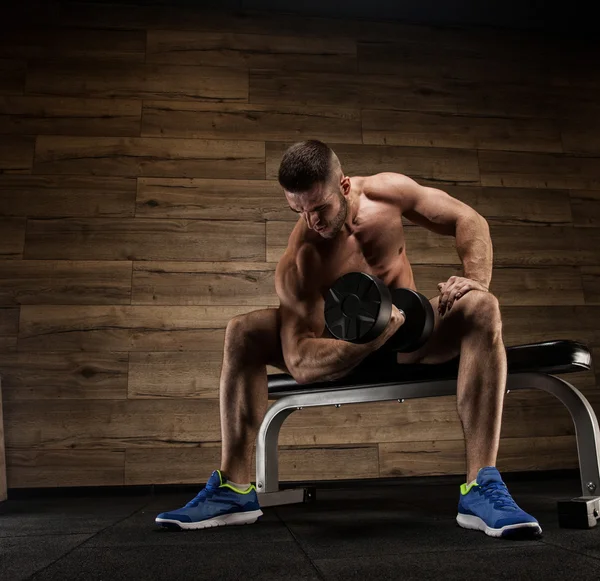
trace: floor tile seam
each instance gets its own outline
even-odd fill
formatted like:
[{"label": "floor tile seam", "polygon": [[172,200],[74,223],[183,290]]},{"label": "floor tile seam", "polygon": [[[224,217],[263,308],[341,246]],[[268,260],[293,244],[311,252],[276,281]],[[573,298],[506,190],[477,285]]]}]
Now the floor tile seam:
[{"label": "floor tile seam", "polygon": [[320,569],[302,545],[295,534],[280,516],[276,506],[274,511],[277,517],[280,521],[285,527],[292,538],[294,543],[299,549],[314,570],[317,576],[320,581],[329,581],[329,579]]},{"label": "floor tile seam", "polygon": [[67,557],[76,550],[81,548],[94,537],[111,527],[117,525],[146,508],[147,504],[144,505],[125,517],[117,521],[112,523],[92,534],[87,538],[74,546],[68,551],[50,563],[38,570],[29,577],[26,581],[32,581],[39,575],[63,559]]},{"label": "floor tile seam", "polygon": [[550,547],[562,549],[578,555],[590,558],[596,560],[600,561],[600,553],[598,556],[590,555],[592,554],[583,553],[579,550],[573,549],[550,541],[540,540],[541,543]]}]

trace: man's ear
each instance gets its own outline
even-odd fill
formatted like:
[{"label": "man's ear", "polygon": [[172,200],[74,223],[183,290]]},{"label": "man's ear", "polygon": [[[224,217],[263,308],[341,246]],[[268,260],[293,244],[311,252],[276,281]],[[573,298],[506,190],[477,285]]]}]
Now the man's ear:
[{"label": "man's ear", "polygon": [[351,186],[350,180],[347,176],[343,176],[340,183],[341,187],[343,191],[344,195],[346,195],[350,192]]}]

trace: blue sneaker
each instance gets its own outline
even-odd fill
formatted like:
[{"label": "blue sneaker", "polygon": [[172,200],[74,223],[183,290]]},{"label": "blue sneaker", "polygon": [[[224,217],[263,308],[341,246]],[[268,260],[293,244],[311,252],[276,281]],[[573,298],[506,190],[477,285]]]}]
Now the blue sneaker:
[{"label": "blue sneaker", "polygon": [[516,538],[537,538],[541,536],[542,530],[537,520],[522,510],[512,498],[496,467],[489,466],[480,469],[475,483],[470,486],[466,484],[461,485],[461,491],[458,508],[457,523],[464,528],[480,530],[493,537]]},{"label": "blue sneaker", "polygon": [[169,512],[161,513],[156,517],[155,522],[167,528],[188,530],[193,529],[200,529],[228,525],[252,524],[263,514],[260,508],[255,487],[251,485],[247,490],[242,491],[230,485],[218,469],[212,473],[207,483],[206,487],[193,499],[182,508]]}]

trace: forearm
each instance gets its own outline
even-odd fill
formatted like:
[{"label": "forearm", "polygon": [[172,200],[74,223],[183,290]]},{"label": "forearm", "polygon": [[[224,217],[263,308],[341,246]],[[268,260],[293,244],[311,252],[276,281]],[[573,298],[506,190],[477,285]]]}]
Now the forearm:
[{"label": "forearm", "polygon": [[463,265],[463,276],[476,281],[489,288],[491,282],[493,262],[493,248],[488,223],[483,217],[478,214],[458,221],[456,227],[456,245],[457,251]]},{"label": "forearm", "polygon": [[336,339],[322,338],[310,338],[302,341],[298,346],[298,352],[295,365],[292,371],[294,378],[300,383],[310,383],[316,381],[328,381],[337,379],[345,375],[360,364],[369,354],[376,350],[379,346],[375,341],[364,344],[356,344]]}]

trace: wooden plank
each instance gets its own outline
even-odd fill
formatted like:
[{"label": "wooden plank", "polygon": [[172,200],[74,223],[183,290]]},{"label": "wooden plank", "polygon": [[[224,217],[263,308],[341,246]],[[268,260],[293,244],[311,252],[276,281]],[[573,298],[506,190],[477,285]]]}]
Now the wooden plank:
[{"label": "wooden plank", "polygon": [[89,261],[79,262],[43,260],[0,261],[0,305],[11,306],[23,304],[131,304],[131,285],[132,263],[123,261],[115,262],[103,261],[99,262]]},{"label": "wooden plank", "polygon": [[[357,92],[362,109],[378,109],[408,111],[436,111],[457,114],[461,95],[464,91],[461,82],[453,79],[431,78],[416,78],[408,76],[388,75],[361,75],[355,78],[359,85],[353,90]],[[269,98],[270,94],[266,90],[268,86],[266,81],[262,81],[265,98]],[[320,91],[326,91],[325,86]],[[286,86],[289,81],[286,77]]]},{"label": "wooden plank", "polygon": [[88,216],[105,217],[119,217],[124,218],[133,217],[135,210],[136,178],[108,177],[104,176],[100,179],[94,176],[73,176],[65,175],[53,176],[31,175],[0,175],[0,214],[7,216],[24,216],[42,218],[54,217],[59,218]]},{"label": "wooden plank", "polygon": [[473,89],[471,84],[453,79],[432,78],[416,78],[408,76],[388,75],[361,75],[299,71],[287,73],[282,71],[275,75],[268,69],[251,69],[250,74],[250,85],[249,102],[255,104],[267,104],[275,107],[305,105],[336,106],[348,108],[380,109],[408,111],[435,111],[451,113],[459,113],[459,105],[469,102],[469,94],[473,91],[477,92],[479,85]]},{"label": "wooden plank", "polygon": [[586,266],[581,268],[581,275],[585,300],[585,304],[600,304],[600,266]]},{"label": "wooden plank", "polygon": [[485,186],[495,186],[574,189],[600,189],[600,165],[595,158],[587,157],[580,157],[564,154],[498,151],[483,151],[479,152],[479,165],[481,173],[481,184]]},{"label": "wooden plank", "polygon": [[562,339],[579,341],[587,345],[600,344],[600,306],[576,306],[556,306],[551,309],[541,306],[522,307],[516,306],[502,306],[504,341],[507,346]]},{"label": "wooden plank", "polygon": [[113,60],[127,62],[144,62],[146,41],[144,30],[114,30],[92,29],[64,28],[54,26],[48,27],[29,27],[20,26],[4,31],[0,39],[0,56],[5,58],[36,59],[47,59],[50,53],[53,59],[68,60],[98,60],[102,61]]},{"label": "wooden plank", "polygon": [[303,104],[334,105],[351,108],[359,105],[364,109],[432,112],[489,117],[496,117],[556,119],[560,100],[546,89],[533,88],[529,86],[434,77],[426,78],[382,74],[378,75],[363,74],[359,76],[339,73],[298,72],[290,73],[280,72],[275,76],[268,70],[252,69],[250,73],[250,104],[269,104],[274,106]]},{"label": "wooden plank", "polygon": [[0,353],[0,368],[2,372],[2,385],[5,401],[72,400],[108,400],[127,399],[128,363],[128,353],[96,353],[32,352],[30,353]]},{"label": "wooden plank", "polygon": [[589,226],[596,227],[600,226],[600,190],[593,191],[591,190],[570,190],[570,197],[571,205],[573,216],[573,223],[577,226]]},{"label": "wooden plank", "polygon": [[8,59],[0,59],[0,94],[20,94],[24,91],[26,72],[26,65],[24,61]]},{"label": "wooden plank", "polygon": [[[125,472],[125,484],[130,485],[144,485],[148,483],[161,484],[197,484],[201,482],[205,483],[212,472],[220,467],[221,457],[220,447],[202,442],[195,447],[178,448],[126,449]],[[192,465],[194,470],[189,470]]]},{"label": "wooden plank", "polygon": [[19,325],[19,308],[0,308],[0,336],[6,336],[10,337],[18,335]]},{"label": "wooden plank", "polygon": [[561,133],[565,152],[585,154],[596,156],[600,156],[600,123],[597,116],[574,119],[561,120]]},{"label": "wooden plank", "polygon": [[363,140],[365,144],[378,145],[393,145],[435,147],[448,147],[529,151],[562,152],[561,136],[555,121],[543,119],[522,119],[508,117],[491,117],[442,113],[427,113],[372,110],[367,109],[361,111],[363,126]]},{"label": "wooden plank", "polygon": [[74,486],[121,486],[125,484],[124,477],[125,450],[96,450],[92,451],[83,449],[63,450],[33,450],[7,449],[8,477],[8,486],[15,489],[22,488],[34,488],[47,487],[56,488]]},{"label": "wooden plank", "polygon": [[266,258],[267,262],[278,262],[282,257],[288,245],[289,238],[295,226],[295,223],[278,221],[268,221],[266,224]]},{"label": "wooden plank", "polygon": [[[376,446],[344,446],[323,448],[307,446],[300,448],[283,448],[279,450],[279,473],[280,481],[323,480],[370,478],[378,473],[378,452]],[[126,451],[126,483],[130,485],[152,483],[160,484],[181,483],[195,484],[201,481],[205,481],[213,470],[220,466],[220,450],[215,447],[195,447],[183,449],[130,449]],[[253,454],[251,480],[255,482],[255,454]],[[191,465],[195,467],[194,471],[188,470]]]},{"label": "wooden plank", "polygon": [[128,399],[181,398],[219,399],[219,381],[224,353],[217,351],[203,351],[199,354],[186,352],[177,353],[171,352],[138,352],[130,354],[129,380],[127,395]]},{"label": "wooden plank", "polygon": [[303,106],[311,105],[326,106],[338,106],[342,108],[357,108],[360,104],[360,82],[356,75],[340,73],[314,73],[294,71],[289,73],[279,72],[275,75],[270,69],[252,69],[249,73],[249,87],[248,102],[252,104]]},{"label": "wooden plank", "polygon": [[171,30],[149,30],[147,40],[147,62],[186,65],[259,68],[279,70],[310,70],[334,72],[355,72],[357,64],[356,57],[356,42],[350,39],[343,39],[327,36],[311,39],[310,43],[300,36],[293,36]]},{"label": "wooden plank", "polygon": [[[0,352],[5,353],[9,352],[13,352],[17,350],[17,340],[16,336],[10,337],[0,336]],[[1,381],[1,375],[0,378]]]},{"label": "wooden plank", "polygon": [[537,87],[526,84],[515,84],[510,82],[483,82],[452,79],[452,85],[456,99],[458,113],[466,115],[476,115],[493,117],[500,116],[504,117],[509,113],[511,117],[545,119],[556,119],[560,117],[559,113],[561,102],[554,92],[545,87]]},{"label": "wooden plank", "polygon": [[[554,266],[544,267],[506,267],[494,266],[490,290],[498,299],[502,305],[526,306],[545,305],[577,305],[590,304],[594,301],[584,300],[585,276],[582,288],[582,278],[578,267],[558,267]],[[437,283],[446,281],[452,276],[463,276],[462,266],[415,265],[412,268],[418,291],[430,298],[438,296]],[[592,267],[582,267],[584,271]]]},{"label": "wooden plank", "polygon": [[308,480],[333,480],[371,478],[378,473],[378,451],[376,446],[345,446],[322,448],[310,445],[302,448],[285,449],[280,452],[279,468],[281,480],[297,481]]},{"label": "wooden plank", "polygon": [[26,218],[0,218],[0,259],[5,260],[11,259],[16,260],[21,259],[23,255],[26,225]]},{"label": "wooden plank", "polygon": [[588,92],[579,90],[570,86],[563,86],[555,84],[551,87],[551,92],[557,103],[557,117],[565,123],[571,120],[580,121],[587,119],[591,122],[596,119],[600,111],[600,104],[593,91]]},{"label": "wooden plank", "polygon": [[7,449],[42,450],[68,449],[74,447],[91,450],[175,447],[181,446],[196,447],[199,442],[216,442],[220,440],[219,400],[137,400],[98,400],[91,402],[86,400],[9,402],[5,404],[5,412],[10,421],[5,425]]},{"label": "wooden plank", "polygon": [[[20,331],[18,344],[20,351],[154,351],[190,351],[205,350],[222,351],[226,325],[234,316],[255,310],[255,307],[242,306],[238,307],[228,306],[211,307],[191,306],[186,307],[180,306],[40,306],[26,305],[21,307]],[[16,334],[16,330],[11,327],[9,332],[0,334]]]},{"label": "wooden plank", "polygon": [[89,135],[108,136],[136,136],[140,135],[141,102],[132,100],[110,99],[90,99],[82,98],[33,96],[29,95],[11,96],[0,96],[0,133],[7,134]]},{"label": "wooden plank", "polygon": [[181,260],[204,261],[263,261],[265,252],[265,225],[256,222],[155,219],[94,219],[87,219],[51,220],[29,220],[24,256],[29,259],[88,260]]},{"label": "wooden plank", "polygon": [[596,345],[591,349],[592,357],[592,365],[596,375],[596,386],[600,385],[600,345]]},{"label": "wooden plank", "polygon": [[551,226],[547,227],[501,226],[490,226],[490,232],[494,247],[494,264],[507,266],[524,265],[560,265],[567,266],[599,264],[600,260],[600,228],[584,228]]},{"label": "wooden plank", "polygon": [[139,178],[136,211],[136,216],[151,218],[173,218],[258,221],[263,220],[297,220],[297,215],[290,210],[280,185],[276,180],[251,180],[159,178]]},{"label": "wooden plank", "polygon": [[[129,377],[127,399],[182,398],[209,399],[219,399],[219,385],[222,369],[223,351],[205,350],[200,346],[200,351],[178,352],[134,352],[130,354]],[[282,373],[279,369],[267,365],[267,373]]]},{"label": "wooden plank", "polygon": [[166,101],[144,101],[142,128],[142,136],[176,137],[243,140],[251,136],[253,140],[287,140],[293,135],[297,140],[314,138],[342,143],[362,143],[360,114],[358,109],[334,107],[294,105],[296,106],[285,106],[216,103],[212,104]]},{"label": "wooden plank", "polygon": [[2,384],[2,377],[0,377],[0,502],[7,500],[8,494],[7,486],[6,463],[5,443],[4,426],[3,401],[5,396]]},{"label": "wooden plank", "polygon": [[[593,265],[600,263],[600,229],[563,227],[555,226],[544,228],[533,226],[500,226],[490,225],[490,234],[493,246],[495,266],[544,266],[548,265],[569,266]],[[404,227],[406,252],[411,265],[428,264],[461,265],[460,259],[456,248],[456,239],[452,236],[442,236],[419,226],[408,225]],[[281,258],[287,246],[289,237],[295,225],[290,222],[268,221],[267,226],[267,262],[277,262]]]},{"label": "wooden plank", "polygon": [[[417,77],[442,77],[484,82],[506,82],[530,85],[549,85],[548,73],[550,66],[542,50],[534,52],[517,52],[513,54],[498,51],[494,48],[493,43],[480,41],[473,50],[463,44],[452,47],[440,45],[436,42],[359,42],[357,49],[359,74],[381,74]],[[487,51],[488,46],[493,50]]]},{"label": "wooden plank", "polygon": [[248,72],[243,70],[215,67],[210,67],[102,62],[89,67],[88,63],[47,62],[43,63],[32,63],[27,69],[26,89],[27,93],[66,96],[153,99],[166,99],[220,102],[246,102],[248,95]]},{"label": "wooden plank", "polygon": [[[379,455],[380,477],[459,475],[466,473],[466,454],[463,440],[445,441],[426,441],[420,442],[383,443],[379,445]],[[576,440],[574,436],[557,435],[550,437],[528,438],[501,438],[496,467],[501,472],[510,472],[569,469],[579,468]]]},{"label": "wooden plank", "polygon": [[37,139],[35,163],[35,173],[117,176],[235,178],[248,179],[264,179],[265,165],[265,147],[264,142],[216,140],[89,137],[41,136]]},{"label": "wooden plank", "polygon": [[139,262],[134,264],[132,284],[132,304],[199,305],[251,305],[278,306],[279,302],[275,289],[275,263],[203,262],[178,262]]},{"label": "wooden plank", "polygon": [[[340,159],[344,172],[350,175],[366,175],[386,171],[402,172],[423,183],[434,183],[442,188],[444,184],[452,185],[479,185],[479,172],[476,151],[445,148],[398,147],[392,146],[375,146],[329,143],[330,147],[334,150]],[[278,142],[268,142],[266,146],[266,179],[276,179],[282,155],[292,143]]]},{"label": "wooden plank", "polygon": [[565,224],[569,225],[573,222],[569,192],[565,190],[556,190],[528,188],[488,187],[481,188],[475,187],[464,187],[438,186],[444,191],[467,204],[483,216],[491,225],[520,225],[529,226],[533,224],[547,225],[552,224],[560,225]]},{"label": "wooden plank", "polygon": [[31,173],[33,161],[36,138],[32,136],[24,136],[0,135],[0,174],[27,174]]}]

